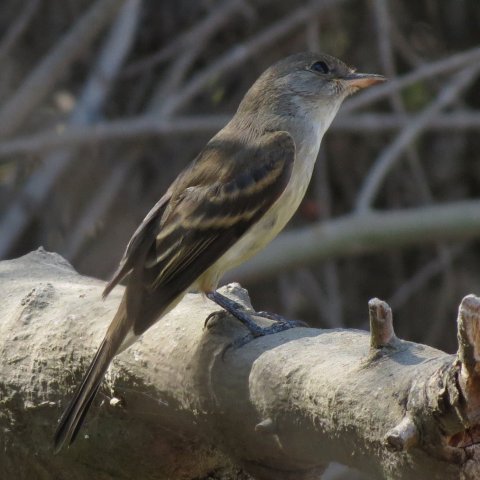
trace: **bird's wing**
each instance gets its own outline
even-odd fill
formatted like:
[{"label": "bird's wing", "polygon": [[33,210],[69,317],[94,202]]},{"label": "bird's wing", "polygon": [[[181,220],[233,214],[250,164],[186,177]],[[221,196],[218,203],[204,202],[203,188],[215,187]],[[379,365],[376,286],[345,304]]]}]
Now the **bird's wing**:
[{"label": "bird's wing", "polygon": [[108,283],[105,288],[102,295],[104,299],[111,291],[126,275],[130,273],[135,264],[151,246],[151,239],[155,236],[155,232],[158,228],[158,225],[171,196],[170,189],[155,205],[150,211],[131,237],[126,249],[117,269]]},{"label": "bird's wing", "polygon": [[286,132],[275,132],[267,135],[261,143],[252,148],[241,147],[234,142],[211,142],[196,160],[192,166],[180,175],[166,194],[152,209],[130,240],[118,270],[105,290],[106,295],[125,274],[131,273],[126,294],[93,361],[72,400],[62,416],[55,435],[55,451],[59,450],[66,442],[73,443],[111,360],[124,340],[132,325],[135,334],[141,334],[157,319],[156,313],[164,308],[210,266],[252,226],[271,206],[284,190],[289,181],[295,156],[295,147],[292,137]]},{"label": "bird's wing", "polygon": [[[290,177],[295,157],[295,144],[289,133],[281,131],[266,134],[256,146],[251,148],[228,142],[211,142],[194,163],[173,186],[173,191],[159,228],[141,266],[134,266],[134,275],[160,307],[167,305],[186,289],[233,245],[250,227],[258,221],[279,197],[287,185]],[[156,319],[154,313],[135,315],[134,334],[142,334]]]}]

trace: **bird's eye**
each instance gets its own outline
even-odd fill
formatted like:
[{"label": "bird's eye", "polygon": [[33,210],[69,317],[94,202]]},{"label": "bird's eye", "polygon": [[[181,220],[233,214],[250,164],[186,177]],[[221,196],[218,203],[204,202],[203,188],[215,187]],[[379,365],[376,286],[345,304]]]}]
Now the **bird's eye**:
[{"label": "bird's eye", "polygon": [[317,61],[310,67],[312,71],[318,72],[323,74],[327,74],[330,73],[330,69],[326,62],[322,61]]}]

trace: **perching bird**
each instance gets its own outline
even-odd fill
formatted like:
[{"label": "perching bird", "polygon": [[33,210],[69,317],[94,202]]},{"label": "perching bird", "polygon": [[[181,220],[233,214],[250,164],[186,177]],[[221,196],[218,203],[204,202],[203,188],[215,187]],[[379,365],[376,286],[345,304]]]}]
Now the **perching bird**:
[{"label": "perching bird", "polygon": [[301,53],[283,59],[266,70],[245,95],[231,121],[211,139],[191,164],[176,179],[134,233],[116,272],[104,290],[104,297],[126,276],[128,281],[119,307],[82,382],[60,420],[54,439],[56,452],[66,443],[73,442],[113,357],[129,346],[152,325],[178,304],[187,290],[196,289],[224,308],[246,325],[255,337],[280,329],[259,327],[241,307],[216,291],[219,280],[225,272],[250,258],[265,246],[281,231],[297,209],[307,189],[323,135],[331,123],[344,99],[355,91],[383,81],[384,76],[358,73],[336,58],[323,54]]}]

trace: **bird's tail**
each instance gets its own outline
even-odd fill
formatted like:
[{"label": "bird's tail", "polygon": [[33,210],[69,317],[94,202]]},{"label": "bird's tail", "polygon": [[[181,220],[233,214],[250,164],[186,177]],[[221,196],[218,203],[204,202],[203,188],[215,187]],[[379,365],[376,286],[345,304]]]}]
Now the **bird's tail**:
[{"label": "bird's tail", "polygon": [[126,335],[124,326],[125,324],[126,309],[122,301],[114,319],[94,358],[89,367],[87,372],[60,420],[54,438],[54,446],[55,452],[59,451],[65,443],[72,444],[79,432],[89,408],[93,401],[111,361],[118,351]]}]

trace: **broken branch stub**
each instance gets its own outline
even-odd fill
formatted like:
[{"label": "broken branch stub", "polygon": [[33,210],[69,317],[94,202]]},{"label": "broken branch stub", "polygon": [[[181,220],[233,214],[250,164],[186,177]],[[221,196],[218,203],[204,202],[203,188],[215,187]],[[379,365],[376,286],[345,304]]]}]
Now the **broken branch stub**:
[{"label": "broken branch stub", "polygon": [[458,344],[459,342],[458,357],[462,366],[462,377],[476,378],[480,377],[480,298],[472,294],[465,297],[460,304],[458,316]]},{"label": "broken branch stub", "polygon": [[385,302],[377,298],[373,298],[368,302],[371,338],[370,344],[372,349],[378,349],[395,344],[396,338],[393,326],[393,315],[390,306]]},{"label": "broken branch stub", "polygon": [[480,298],[472,294],[465,297],[460,304],[457,323],[458,350],[457,355],[460,368],[459,382],[460,388],[468,406],[466,414],[471,428],[480,421]]},{"label": "broken branch stub", "polygon": [[394,450],[400,451],[404,450],[406,451],[417,445],[419,440],[419,432],[412,418],[408,415],[406,415],[399,424],[387,432],[385,437],[385,441],[388,447]]}]

